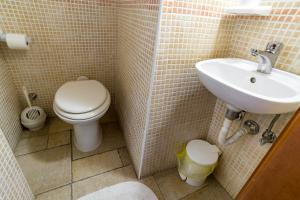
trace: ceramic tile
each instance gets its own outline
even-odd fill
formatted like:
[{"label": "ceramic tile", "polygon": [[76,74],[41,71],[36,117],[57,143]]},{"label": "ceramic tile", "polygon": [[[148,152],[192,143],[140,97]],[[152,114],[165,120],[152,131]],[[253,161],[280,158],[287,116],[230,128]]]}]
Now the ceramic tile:
[{"label": "ceramic tile", "polygon": [[17,157],[17,160],[20,165],[23,172],[34,194],[37,194],[71,183],[71,164],[70,145],[64,146],[43,151],[25,155]]},{"label": "ceramic tile", "polygon": [[31,190],[21,170],[6,138],[0,127],[0,200],[33,200],[34,198]]},{"label": "ceramic tile", "polygon": [[72,188],[73,198],[74,200],[85,195],[98,190],[121,182],[130,181],[136,180],[136,176],[132,166],[128,166],[122,168],[111,171],[80,181],[76,182],[72,184]]},{"label": "ceramic tile", "polygon": [[147,109],[147,129],[144,131],[146,135],[144,141],[145,146],[143,148],[141,175],[146,176],[154,173],[158,171],[176,166],[176,156],[174,156],[187,141],[197,138],[205,138],[207,134],[216,99],[201,83],[197,75],[197,71],[194,64],[203,60],[219,57],[226,57],[229,51],[230,35],[230,28],[234,25],[228,24],[228,30],[224,31],[225,27],[222,23],[225,15],[222,11],[225,6],[230,6],[231,1],[212,1],[202,0],[180,1],[165,0],[161,5],[161,11],[159,21],[160,28],[156,46],[153,65],[155,69],[151,74],[151,87],[149,100],[151,104]]},{"label": "ceramic tile", "polygon": [[51,148],[59,146],[64,145],[70,144],[70,136],[71,134],[69,130],[61,132],[59,132],[54,134],[50,134],[49,136],[48,143],[48,148]]},{"label": "ceramic tile", "polygon": [[[64,83],[71,80],[75,80],[80,76],[84,75],[92,79],[102,82],[107,88],[111,94],[112,102],[114,101],[114,71],[116,59],[117,21],[117,1],[113,0],[106,0],[70,1],[66,0],[56,1],[40,1],[28,0],[25,4],[23,0],[18,0],[8,1],[1,1],[0,7],[1,13],[1,29],[13,33],[25,33],[34,40],[29,51],[21,51],[9,50],[5,45],[1,45],[1,54],[5,59],[12,75],[17,91],[20,100],[25,106],[25,101],[22,91],[22,86],[25,84],[29,92],[36,92],[39,97],[35,100],[35,104],[43,108],[50,116],[55,116],[52,109],[54,96],[58,88]],[[18,25],[14,24],[18,21]]]},{"label": "ceramic tile", "polygon": [[[12,78],[11,74],[8,69],[9,67],[4,58],[3,57],[3,53],[1,50],[0,57],[0,113],[0,126],[12,150],[15,148],[20,138],[22,132],[22,128],[20,123],[20,119],[21,107],[19,100],[20,100],[17,96],[16,88]],[[5,2],[1,2],[1,6]],[[2,25],[0,29],[3,29]]]},{"label": "ceramic tile", "polygon": [[[128,166],[118,169],[105,173],[77,182],[73,183],[73,199],[76,199],[87,194],[91,193],[109,186],[117,184],[122,182],[129,181],[138,181],[135,174],[133,169],[132,166]],[[159,200],[163,200],[164,199],[153,177],[151,176],[152,177],[143,178],[143,179],[139,181],[147,186],[155,193]]]},{"label": "ceramic tile", "polygon": [[121,167],[122,167],[122,163],[120,159],[117,151],[115,150],[116,151],[111,151],[97,155],[92,156],[77,160],[73,161],[72,162],[72,167],[73,181],[77,181],[81,179],[96,175],[102,173]]},{"label": "ceramic tile", "polygon": [[71,124],[68,124],[58,118],[54,117],[53,118],[49,118],[49,134],[51,134],[64,131],[69,130],[73,129]]},{"label": "ceramic tile", "polygon": [[139,181],[144,184],[150,188],[155,194],[157,196],[158,200],[164,200],[164,199],[159,187],[158,186],[153,176],[149,176],[151,177],[144,178]]},{"label": "ceramic tile", "polygon": [[176,169],[171,169],[155,174],[154,177],[163,195],[166,200],[176,200],[184,197],[200,189],[202,187],[197,187],[191,186],[182,181],[181,180]]},{"label": "ceramic tile", "polygon": [[158,43],[159,36],[158,25],[160,20],[159,17],[161,1],[154,0],[155,1],[119,1],[117,14],[118,26],[117,56],[115,73],[116,107],[121,125],[128,145],[128,149],[132,157],[132,162],[136,170],[139,169],[141,164],[143,142],[149,112],[150,108],[148,103],[151,98],[153,74],[155,70],[154,64],[155,54],[156,53],[155,44]]},{"label": "ceramic tile", "polygon": [[232,199],[225,189],[221,187],[221,186],[213,177],[209,177],[207,181],[207,186],[183,198],[182,200],[197,200],[201,199],[208,200],[232,200]]},{"label": "ceramic tile", "polygon": [[117,150],[119,151],[118,152],[121,160],[123,164],[123,166],[126,166],[132,164],[131,161],[130,155],[129,154],[127,150],[127,148],[121,148]]},{"label": "ceramic tile", "polygon": [[21,155],[38,151],[45,149],[46,149],[47,145],[48,135],[43,135],[45,136],[39,136],[35,137],[25,138],[21,139],[17,145],[15,150],[15,154],[16,156]]},{"label": "ceramic tile", "polygon": [[114,106],[111,106],[105,115],[101,118],[100,117],[100,121],[99,119],[100,123],[105,124],[103,123],[108,123],[117,122],[117,115],[113,107]]},{"label": "ceramic tile", "polygon": [[71,185],[69,185],[56,189],[50,191],[39,195],[37,195],[36,200],[71,200]]},{"label": "ceramic tile", "polygon": [[[34,131],[24,130],[21,135],[21,138],[27,138],[39,136],[47,135],[49,130],[49,125],[47,124],[46,126],[40,130],[36,131]],[[48,121],[46,122],[47,123],[48,123]]]},{"label": "ceramic tile", "polygon": [[73,155],[73,160],[104,152],[123,147],[125,146],[125,140],[124,140],[122,132],[118,124],[116,123],[107,123],[109,124],[104,124],[102,125],[103,135],[103,139],[102,143],[99,147],[99,148],[93,151],[89,152],[82,152],[77,149],[76,149],[75,145],[72,145]]}]

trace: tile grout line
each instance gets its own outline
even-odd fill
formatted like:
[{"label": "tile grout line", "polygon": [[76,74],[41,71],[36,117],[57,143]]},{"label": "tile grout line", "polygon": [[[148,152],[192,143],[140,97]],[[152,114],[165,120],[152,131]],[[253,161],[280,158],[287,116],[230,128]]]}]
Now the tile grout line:
[{"label": "tile grout line", "polygon": [[59,189],[72,184],[73,183],[70,183],[63,185],[53,188],[50,189],[39,193],[34,194],[34,196],[38,196],[52,191]]},{"label": "tile grout line", "polygon": [[73,160],[71,161],[75,161],[90,157],[97,155],[101,155],[101,154],[110,152],[111,151],[116,151],[117,150],[118,152],[118,149],[126,147],[127,148],[126,146],[121,146],[123,147],[118,147],[114,149],[108,150],[101,152],[96,153],[94,154],[79,158]]},{"label": "tile grout line", "polygon": [[208,187],[209,185],[206,181],[203,186],[200,188],[191,193],[187,194],[177,200],[185,200],[183,199],[197,192],[199,192],[199,191],[204,189]]},{"label": "tile grout line", "polygon": [[120,160],[123,167],[124,167],[124,164],[121,158],[120,154],[119,149],[116,149],[118,156],[118,157]]},{"label": "tile grout line", "polygon": [[48,149],[49,141],[49,134],[50,136],[49,131],[47,134],[47,138],[46,149]]},{"label": "tile grout line", "polygon": [[49,137],[51,134],[52,133],[58,134],[66,131],[70,131],[73,129],[66,129],[64,130],[63,130],[55,132],[49,132],[49,131],[48,129],[46,134],[44,134],[38,135],[26,137],[22,138],[22,136],[23,132],[21,135],[21,140],[24,139],[30,139],[34,138],[47,136],[47,139],[45,148],[38,150],[30,152],[23,154],[16,155],[14,154],[15,157],[25,156],[26,155],[39,152],[52,149],[63,146],[69,145],[70,144],[65,144],[61,145],[48,148],[49,138]]},{"label": "tile grout line", "polygon": [[70,133],[70,138],[71,154],[71,162],[70,160],[71,164],[71,192],[70,190],[71,194],[70,193],[71,200],[73,200],[73,131],[71,128]]},{"label": "tile grout line", "polygon": [[71,145],[69,144],[71,143],[67,144],[66,144],[53,147],[49,148],[47,148],[36,151],[24,154],[19,155],[15,155],[16,158],[21,157],[32,154],[45,151],[47,150],[51,150],[65,146]]},{"label": "tile grout line", "polygon": [[115,170],[121,169],[132,165],[128,165],[128,166],[123,167],[125,166],[123,166],[112,169],[101,173],[97,174],[87,177],[84,178],[79,180],[73,181],[71,182],[74,183],[75,183],[86,180],[90,178],[92,178],[103,174],[111,172]]},{"label": "tile grout line", "polygon": [[157,186],[161,195],[163,198],[162,200],[165,200],[166,199],[158,183],[157,182],[155,177],[154,176],[153,174],[152,176],[153,178],[155,183]]},{"label": "tile grout line", "polygon": [[[129,166],[129,165],[132,165],[132,159],[131,158],[130,155],[129,155],[129,164],[126,165],[124,164],[124,167]],[[128,153],[128,150],[125,144],[125,147],[121,147],[117,149],[119,154],[119,150],[121,150],[122,149],[125,148]],[[121,159],[121,162],[123,163],[122,159]],[[120,157],[122,157],[119,155]],[[129,153],[128,154],[129,154]]]}]

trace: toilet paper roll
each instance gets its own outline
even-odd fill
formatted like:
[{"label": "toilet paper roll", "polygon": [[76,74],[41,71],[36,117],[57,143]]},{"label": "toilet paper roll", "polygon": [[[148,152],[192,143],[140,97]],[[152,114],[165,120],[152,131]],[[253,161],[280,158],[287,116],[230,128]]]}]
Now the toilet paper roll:
[{"label": "toilet paper roll", "polygon": [[29,46],[30,40],[26,35],[20,34],[12,34],[8,33],[7,35],[6,33],[6,42],[8,47],[12,49],[29,49]]}]

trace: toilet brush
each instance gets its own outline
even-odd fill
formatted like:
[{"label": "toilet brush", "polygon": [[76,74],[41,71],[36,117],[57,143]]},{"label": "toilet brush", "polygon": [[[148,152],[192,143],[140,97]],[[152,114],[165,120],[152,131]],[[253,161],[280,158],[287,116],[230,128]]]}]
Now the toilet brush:
[{"label": "toilet brush", "polygon": [[39,130],[44,126],[46,118],[46,114],[43,109],[37,106],[32,106],[31,101],[30,101],[27,89],[24,85],[23,87],[23,91],[28,107],[25,108],[21,114],[21,122],[24,126],[30,130],[34,131]]},{"label": "toilet brush", "polygon": [[26,114],[27,118],[31,120],[33,120],[37,119],[37,118],[40,114],[39,115],[39,110],[32,108],[31,102],[29,98],[29,96],[27,90],[25,86],[22,87],[23,91],[27,104],[30,109],[29,110]]}]

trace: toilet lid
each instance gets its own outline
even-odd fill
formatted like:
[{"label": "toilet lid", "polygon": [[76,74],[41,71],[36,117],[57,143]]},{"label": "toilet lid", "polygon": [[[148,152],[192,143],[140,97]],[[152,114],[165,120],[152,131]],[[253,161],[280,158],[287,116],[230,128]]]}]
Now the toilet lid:
[{"label": "toilet lid", "polygon": [[94,110],[103,104],[107,97],[107,91],[105,87],[99,82],[95,80],[83,80],[79,81],[73,81],[67,82],[60,87],[56,93],[55,98],[55,102],[58,107],[62,110],[69,113],[85,113]]},{"label": "toilet lid", "polygon": [[219,149],[214,145],[212,145],[207,142],[203,140],[192,140],[187,144],[186,149],[189,158],[198,164],[203,165],[212,165],[216,163],[218,159],[219,154],[221,153]]}]

